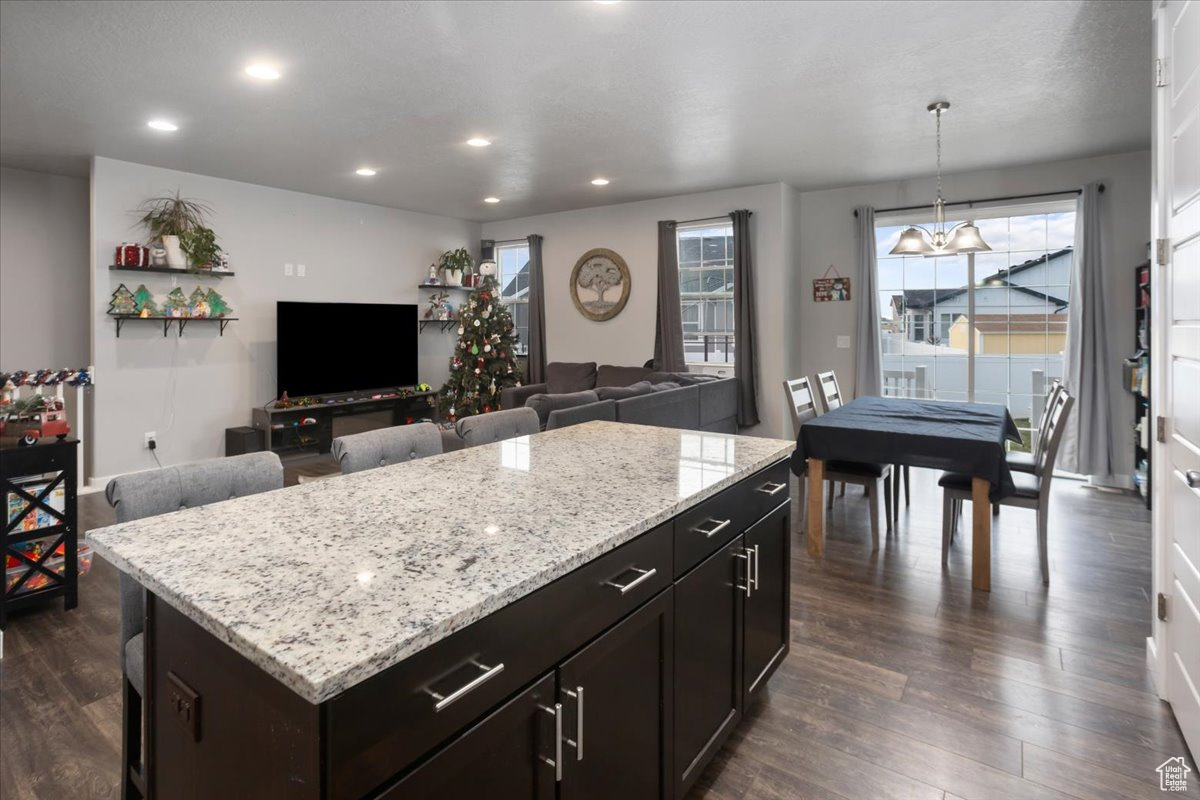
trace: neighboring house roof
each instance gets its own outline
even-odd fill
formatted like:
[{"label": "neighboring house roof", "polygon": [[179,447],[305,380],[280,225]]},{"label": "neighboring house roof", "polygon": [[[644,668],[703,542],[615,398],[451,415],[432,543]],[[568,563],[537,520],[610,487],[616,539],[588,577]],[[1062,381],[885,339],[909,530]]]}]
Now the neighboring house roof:
[{"label": "neighboring house roof", "polygon": [[[1006,287],[1040,299],[1050,300],[1061,308],[1068,304],[1064,300],[1009,281],[1011,276],[1072,253],[1072,248],[1068,247],[1001,270],[994,274],[977,282],[977,288],[998,287]],[[931,309],[938,304],[966,293],[968,287],[963,286],[952,289],[918,289],[904,290],[903,295],[893,295],[892,305],[897,311]]]},{"label": "neighboring house roof", "polygon": [[977,314],[975,328],[980,334],[1035,333],[1066,334],[1068,315],[1064,313],[1049,314]]}]

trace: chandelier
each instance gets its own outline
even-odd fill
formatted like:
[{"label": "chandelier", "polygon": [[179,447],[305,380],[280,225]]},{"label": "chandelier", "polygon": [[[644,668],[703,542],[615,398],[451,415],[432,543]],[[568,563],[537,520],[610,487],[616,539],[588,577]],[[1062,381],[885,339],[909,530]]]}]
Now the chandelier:
[{"label": "chandelier", "polygon": [[890,251],[890,255],[919,255],[928,257],[988,251],[992,250],[983,239],[977,226],[970,219],[946,231],[945,204],[942,194],[941,167],[941,115],[951,107],[948,101],[936,101],[927,106],[927,110],[936,116],[937,188],[934,206],[934,220],[932,232],[920,226],[910,226],[901,233],[897,245]]}]

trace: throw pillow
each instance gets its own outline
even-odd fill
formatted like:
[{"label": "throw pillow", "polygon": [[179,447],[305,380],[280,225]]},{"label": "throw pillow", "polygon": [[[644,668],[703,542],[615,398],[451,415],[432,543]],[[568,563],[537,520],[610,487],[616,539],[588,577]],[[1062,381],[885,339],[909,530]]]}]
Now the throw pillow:
[{"label": "throw pillow", "polygon": [[623,387],[628,386],[636,382],[645,380],[652,370],[642,367],[603,365],[598,367],[595,388],[606,387]]},{"label": "throw pillow", "polygon": [[600,386],[595,391],[600,400],[620,400],[651,393],[653,389],[652,385],[646,381],[642,381],[626,386]]},{"label": "throw pillow", "polygon": [[551,394],[570,393],[593,389],[596,384],[596,362],[552,362],[546,365],[546,376],[547,392]]},{"label": "throw pillow", "polygon": [[550,413],[555,410],[570,408],[596,402],[599,400],[596,392],[591,390],[570,393],[552,394],[545,393],[532,395],[526,402],[526,407],[534,409],[538,416],[541,429],[545,429]]}]

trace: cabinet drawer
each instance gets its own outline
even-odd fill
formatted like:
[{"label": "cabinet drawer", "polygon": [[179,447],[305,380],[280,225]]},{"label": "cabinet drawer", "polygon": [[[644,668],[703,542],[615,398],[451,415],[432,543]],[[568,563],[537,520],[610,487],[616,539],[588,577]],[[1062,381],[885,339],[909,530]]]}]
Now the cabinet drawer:
[{"label": "cabinet drawer", "polygon": [[790,499],[789,480],[790,473],[787,459],[783,460],[759,472],[738,484],[735,488],[743,494],[739,503],[745,506],[748,518],[746,522],[747,526],[753,524],[785,502]]},{"label": "cabinet drawer", "polygon": [[649,532],[439,642],[327,702],[327,758],[332,799],[339,800],[362,797],[458,731],[462,729],[574,651],[671,584],[672,544],[670,523]]}]

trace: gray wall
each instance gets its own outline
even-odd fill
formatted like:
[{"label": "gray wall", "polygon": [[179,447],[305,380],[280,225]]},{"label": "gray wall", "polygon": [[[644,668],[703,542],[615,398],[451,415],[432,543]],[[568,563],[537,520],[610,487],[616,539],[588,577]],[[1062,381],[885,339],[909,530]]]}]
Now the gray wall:
[{"label": "gray wall", "polygon": [[89,283],[89,252],[88,183],[85,179],[0,167],[0,370],[78,367],[90,363],[88,299]]},{"label": "gray wall", "polygon": [[[522,238],[533,233],[544,235],[543,252],[546,285],[547,355],[549,361],[593,361],[621,365],[640,365],[652,357],[655,331],[657,256],[657,221],[723,217],[733,210],[745,208],[755,212],[751,222],[759,323],[760,405],[761,424],[742,432],[754,435],[785,436],[786,417],[781,388],[786,362],[787,345],[782,336],[790,313],[786,293],[779,290],[787,281],[789,243],[792,239],[791,188],[781,183],[769,184],[585,209],[483,224],[483,236],[497,241]],[[576,261],[585,252],[601,246],[618,252],[628,264],[632,282],[630,297],[620,316],[605,322],[594,322],[580,315],[569,298],[569,278]]]},{"label": "gray wall", "polygon": [[[97,377],[95,412],[94,480],[155,465],[149,451],[143,448],[143,432],[156,431],[162,463],[176,463],[221,455],[225,427],[250,424],[251,408],[269,402],[275,393],[275,301],[280,300],[423,303],[425,294],[416,288],[433,260],[445,249],[464,246],[476,251],[481,227],[476,223],[327,198],[96,157],[93,163],[91,261],[94,283],[89,306]],[[123,241],[143,238],[132,212],[144,198],[178,191],[213,207],[213,225],[237,275],[219,280],[109,272],[114,246]],[[163,336],[159,325],[129,324],[116,339],[113,320],[106,314],[112,292],[123,281],[134,291],[140,276],[159,300],[178,282],[189,295],[197,283],[218,288],[239,318],[218,338],[216,326],[193,325],[181,336]],[[438,387],[446,378],[455,335],[430,329],[419,337],[421,379]],[[305,264],[307,277],[284,277],[284,263]],[[385,358],[390,342],[363,342]],[[314,369],[337,370],[337,364],[314,364]]]}]

